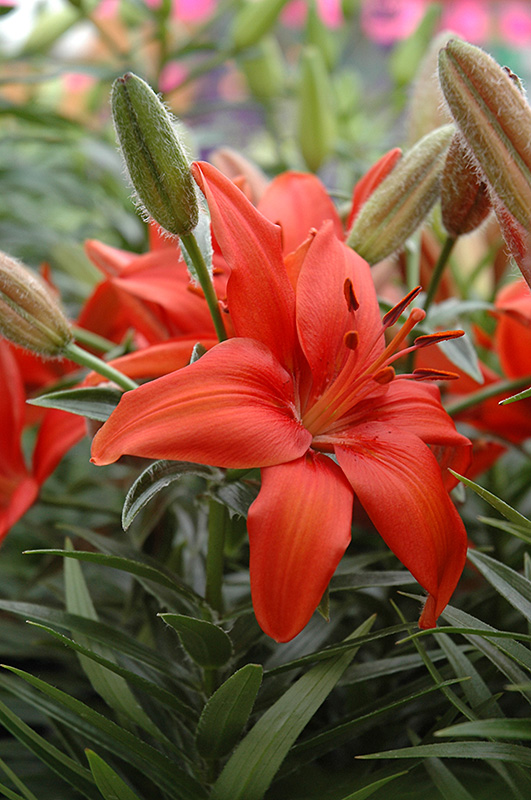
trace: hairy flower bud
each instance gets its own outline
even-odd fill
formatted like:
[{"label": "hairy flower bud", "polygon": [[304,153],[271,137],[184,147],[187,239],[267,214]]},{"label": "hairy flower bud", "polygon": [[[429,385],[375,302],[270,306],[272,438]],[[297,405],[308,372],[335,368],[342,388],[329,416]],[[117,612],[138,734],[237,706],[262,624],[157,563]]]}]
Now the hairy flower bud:
[{"label": "hairy flower bud", "polygon": [[427,134],[401,159],[370,196],[357,215],[347,238],[347,244],[372,265],[379,262],[401,247],[423,220],[434,204],[439,194],[441,175],[447,150],[455,129],[453,125],[447,125]]},{"label": "hairy flower bud", "polygon": [[61,356],[65,347],[72,341],[73,335],[68,321],[52,294],[43,282],[18,261],[4,253],[0,252],[0,333],[7,339],[18,345],[45,356]]},{"label": "hairy flower bud", "polygon": [[171,234],[177,236],[191,232],[198,223],[198,207],[195,186],[191,177],[188,160],[176,131],[176,124],[163,104],[147,83],[132,73],[128,73],[114,82],[111,97],[114,124],[126,167],[140,204],[161,227]]},{"label": "hairy flower bud", "polygon": [[525,227],[529,227],[531,216],[531,150],[529,146],[531,126],[531,110],[516,81],[485,52],[478,47],[459,40],[451,40],[439,54],[439,76],[442,89],[451,112],[486,181],[508,211]]},{"label": "hairy flower bud", "polygon": [[332,92],[328,75],[322,54],[314,45],[305,47],[302,53],[301,60],[301,76],[299,94],[298,140],[305,162],[312,171],[316,171],[332,150],[335,138],[335,111],[332,105]]},{"label": "hairy flower bud", "polygon": [[441,179],[441,202],[442,222],[448,234],[454,238],[472,231],[480,225],[489,213],[491,209],[491,203],[487,184],[481,180],[471,161],[470,155],[459,134],[456,134],[451,141]]}]

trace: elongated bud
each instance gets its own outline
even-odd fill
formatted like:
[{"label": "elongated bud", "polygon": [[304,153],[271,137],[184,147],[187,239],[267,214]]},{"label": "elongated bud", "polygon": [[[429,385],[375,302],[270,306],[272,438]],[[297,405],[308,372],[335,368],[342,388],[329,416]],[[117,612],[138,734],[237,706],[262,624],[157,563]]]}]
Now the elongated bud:
[{"label": "elongated bud", "polygon": [[439,195],[441,175],[448,146],[455,130],[453,125],[446,125],[423,137],[396,165],[370,196],[357,215],[347,238],[347,244],[372,265],[379,262],[400,248],[420,224],[432,207]]},{"label": "elongated bud", "polygon": [[235,18],[232,34],[232,40],[235,50],[239,51],[256,44],[262,37],[268,33],[275,23],[283,7],[287,4],[288,0],[246,0]]},{"label": "elongated bud", "polygon": [[512,215],[525,227],[529,227],[531,216],[531,150],[529,146],[531,126],[531,109],[517,84],[505,70],[497,64],[493,58],[476,46],[457,40],[451,40],[439,54],[439,78],[444,95],[453,116],[485,179],[493,191]]},{"label": "elongated bud", "polygon": [[441,202],[442,222],[448,234],[454,238],[470,232],[479,226],[490,212],[491,205],[488,186],[478,175],[460,135],[456,134],[451,141],[441,179]]},{"label": "elongated bud", "polygon": [[255,97],[263,102],[278,96],[282,90],[284,82],[284,67],[282,51],[278,42],[273,36],[267,36],[262,39],[255,48],[251,50],[241,60],[241,65],[250,90]]},{"label": "elongated bud", "polygon": [[303,50],[301,58],[301,75],[299,91],[299,113],[298,138],[301,151],[305,161],[310,170],[317,171],[333,149],[335,137],[335,110],[332,105],[332,89],[322,54],[315,46],[308,46]]},{"label": "elongated bud", "polygon": [[72,341],[73,335],[68,321],[52,294],[43,282],[18,261],[4,253],[0,252],[0,333],[7,339],[18,345],[48,357],[61,356],[66,345]]},{"label": "elongated bud", "polygon": [[174,121],[161,101],[147,83],[132,73],[128,73],[115,81],[112,88],[111,103],[115,128],[128,173],[141,206],[166,231],[176,236],[191,232],[198,223],[198,207],[195,186],[191,177],[188,160],[178,137]]}]

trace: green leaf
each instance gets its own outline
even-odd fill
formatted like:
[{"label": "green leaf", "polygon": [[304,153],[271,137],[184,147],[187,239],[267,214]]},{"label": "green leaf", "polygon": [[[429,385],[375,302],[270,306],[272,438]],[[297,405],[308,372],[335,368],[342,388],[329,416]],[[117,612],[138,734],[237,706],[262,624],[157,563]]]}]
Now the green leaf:
[{"label": "green leaf", "polygon": [[232,644],[229,636],[220,628],[212,623],[183,615],[168,613],[162,613],[158,615],[169,625],[177,631],[182,645],[190,657],[203,668],[218,668],[224,665],[230,658],[232,654]]},{"label": "green leaf", "polygon": [[58,409],[99,421],[106,421],[118,404],[123,392],[117,388],[109,387],[84,387],[47,393],[27,401],[29,404],[41,407]]},{"label": "green leaf", "polygon": [[426,758],[423,763],[424,767],[430,776],[433,783],[446,800],[474,800],[473,796],[470,794],[444,763],[444,762],[437,758]]},{"label": "green leaf", "polygon": [[110,766],[94,752],[90,750],[85,750],[90,767],[93,776],[97,786],[105,800],[139,800],[139,798]]},{"label": "green leaf", "polygon": [[129,683],[135,685],[140,689],[154,697],[160,704],[175,711],[190,720],[197,719],[197,713],[193,708],[179,699],[174,692],[169,691],[163,687],[109,660],[52,629],[39,623],[28,621],[29,624],[49,634],[66,646],[70,648],[121,676]]},{"label": "green leaf", "polygon": [[[62,706],[66,708],[101,732],[106,736],[106,747],[124,758],[124,753],[127,753],[127,760],[138,768],[157,785],[180,800],[203,800],[206,796],[200,784],[172,761],[156,749],[138,737],[80,701],[34,676],[18,668],[5,666],[9,670]],[[175,795],[176,790],[181,794]]]},{"label": "green leaf", "polygon": [[3,784],[0,783],[0,790],[3,794],[7,800],[25,800],[25,798],[10,789]]},{"label": "green leaf", "polygon": [[[353,645],[352,650],[314,667],[301,677],[262,716],[232,754],[212,790],[211,800],[261,800],[291,747],[301,732],[334,687],[358,650],[360,645]],[[358,628],[349,639],[362,635],[370,630],[374,621],[372,616]]]},{"label": "green leaf", "polygon": [[[22,792],[25,800],[38,800],[35,796],[23,783],[18,777],[1,758],[0,760],[0,767],[3,771],[17,788]],[[20,796],[13,793],[10,794],[14,797],[19,798]]]},{"label": "green leaf", "polygon": [[97,623],[77,615],[68,614],[62,611],[35,604],[13,601],[0,600],[0,609],[24,618],[46,623],[65,629],[78,632],[115,650],[174,679],[179,676],[175,666],[164,659],[155,651],[139,642],[119,629],[101,622]]},{"label": "green leaf", "polygon": [[464,737],[480,737],[496,739],[512,739],[531,740],[531,718],[523,718],[521,719],[490,719],[474,721],[462,723],[445,728],[435,732],[435,736],[450,736],[459,738]]},{"label": "green leaf", "polygon": [[484,380],[480,369],[478,357],[474,347],[467,335],[462,337],[438,343],[437,346],[446,356],[449,360],[479,384],[483,384]]},{"label": "green leaf", "polygon": [[388,783],[403,775],[407,774],[407,770],[383,778],[373,782],[362,788],[340,799],[343,800],[364,800],[369,797],[375,792]]},{"label": "green leaf", "polygon": [[356,588],[379,586],[383,587],[408,585],[417,583],[416,579],[407,570],[390,570],[374,571],[362,570],[348,574],[340,574],[333,577],[330,584],[330,590],[335,591]]},{"label": "green leaf", "polygon": [[530,387],[517,394],[500,401],[500,405],[505,405],[525,399],[531,397],[531,387]]},{"label": "green leaf", "polygon": [[498,561],[478,551],[470,549],[468,553],[468,558],[494,588],[515,608],[531,622],[531,582],[527,578]]},{"label": "green leaf", "polygon": [[465,742],[442,744],[430,744],[363,755],[356,757],[362,759],[408,759],[442,758],[475,759],[487,761],[491,759],[517,763],[527,767],[531,767],[531,749],[521,746],[500,744],[496,742]]},{"label": "green leaf", "polygon": [[531,521],[514,509],[509,505],[484,488],[449,468],[449,470],[454,476],[497,510],[507,519],[514,524],[531,533]]},{"label": "green leaf", "polygon": [[122,525],[124,530],[128,529],[139,512],[156,494],[173,482],[188,474],[196,475],[207,479],[211,479],[217,476],[221,476],[219,470],[187,462],[160,460],[150,465],[147,469],[143,471],[130,488],[125,499],[122,514]]},{"label": "green leaf", "polygon": [[82,767],[35,732],[21,720],[5,705],[0,700],[0,723],[27,748],[32,752],[44,763],[64,780],[90,800],[102,800],[95,788],[91,774],[88,769]]},{"label": "green leaf", "polygon": [[234,746],[241,735],[249,717],[261,684],[263,671],[261,666],[257,664],[247,664],[231,676],[214,692],[205,705],[198,724],[196,736],[196,744],[199,754],[208,759],[217,759],[227,754]]},{"label": "green leaf", "polygon": [[[110,707],[120,712],[153,735],[159,737],[160,733],[149,717],[145,713],[134,696],[123,677],[107,669],[99,663],[79,653],[79,660],[82,668],[94,689]],[[66,558],[64,564],[66,607],[68,612],[79,615],[98,622],[99,620],[86,585],[81,567],[77,561]],[[114,654],[112,650],[93,643],[78,635],[79,644],[111,662],[115,662]],[[73,552],[71,543],[67,539],[67,547],[69,552]]]},{"label": "green leaf", "polygon": [[488,713],[493,716],[503,716],[502,712],[490,691],[487,685],[463,650],[455,644],[452,638],[444,634],[439,634],[436,639],[452,667],[455,674],[458,678],[468,678],[462,683],[462,688],[469,704],[474,712],[488,708]]},{"label": "green leaf", "polygon": [[529,544],[531,544],[531,531],[520,526],[496,518],[486,517],[478,515],[477,518],[478,521],[490,526],[506,532],[524,541]]},{"label": "green leaf", "polygon": [[171,590],[176,593],[194,601],[201,598],[169,571],[161,567],[153,567],[146,559],[139,557],[134,559],[88,551],[71,551],[48,548],[46,549],[24,551],[27,555],[42,554],[61,556],[67,559],[79,560],[98,564],[123,571],[140,578],[152,581]]}]

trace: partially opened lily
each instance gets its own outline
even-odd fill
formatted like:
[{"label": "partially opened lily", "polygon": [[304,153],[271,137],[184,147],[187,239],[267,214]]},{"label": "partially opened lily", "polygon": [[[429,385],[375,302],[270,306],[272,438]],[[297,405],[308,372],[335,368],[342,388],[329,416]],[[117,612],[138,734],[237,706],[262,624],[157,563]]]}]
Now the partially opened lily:
[{"label": "partially opened lily", "polygon": [[[229,468],[262,467],[262,487],[249,512],[251,590],[256,617],[263,630],[278,641],[289,641],[307,624],[350,541],[353,499],[356,495],[383,538],[429,594],[420,622],[422,627],[431,627],[448,602],[460,576],[465,561],[466,535],[461,519],[451,501],[431,445],[458,469],[466,468],[469,443],[455,428],[441,405],[437,388],[411,378],[434,379],[438,373],[425,370],[414,376],[396,376],[392,365],[410,331],[425,314],[413,308],[407,321],[386,347],[385,330],[397,321],[415,293],[381,319],[369,266],[337,238],[333,223],[327,222],[284,261],[280,230],[257,211],[231,182],[208,164],[196,164],[192,171],[209,204],[214,234],[231,271],[227,289],[227,303],[236,336],[215,346],[197,362],[127,393],[94,439],[92,454],[95,464],[109,464],[124,454],[191,461]],[[431,343],[432,337],[419,337],[416,347]]]}]

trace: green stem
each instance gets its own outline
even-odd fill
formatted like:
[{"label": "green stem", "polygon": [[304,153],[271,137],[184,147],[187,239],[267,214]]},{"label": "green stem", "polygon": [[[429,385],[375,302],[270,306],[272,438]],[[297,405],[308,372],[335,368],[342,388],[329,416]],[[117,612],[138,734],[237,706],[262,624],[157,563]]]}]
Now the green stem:
[{"label": "green stem", "polygon": [[198,279],[206,299],[219,341],[224,341],[227,337],[217,298],[209,271],[195,237],[192,233],[187,234],[182,234],[180,238],[181,245],[185,248],[194,265]]},{"label": "green stem", "polygon": [[424,306],[424,310],[427,312],[430,306],[433,301],[440,283],[443,273],[453,248],[458,238],[447,236],[432,275],[428,289]]},{"label": "green stem", "polygon": [[222,589],[224,556],[225,528],[227,521],[227,508],[211,498],[209,508],[208,533],[208,548],[206,562],[206,583],[205,598],[209,606],[221,614],[223,606],[222,595]]},{"label": "green stem", "polygon": [[138,384],[114,368],[109,364],[101,359],[84,350],[73,343],[70,343],[64,347],[63,353],[65,357],[96,372],[100,375],[115,383],[126,391],[137,388]]},{"label": "green stem", "polygon": [[455,402],[446,408],[447,413],[451,416],[455,416],[473,406],[498,395],[507,393],[529,386],[531,382],[531,375],[520,378],[511,380],[501,380],[487,387],[465,397],[461,400]]},{"label": "green stem", "polygon": [[104,353],[110,352],[117,347],[116,343],[85,329],[84,329],[72,324],[72,328],[76,342]]}]

